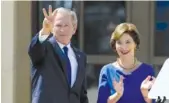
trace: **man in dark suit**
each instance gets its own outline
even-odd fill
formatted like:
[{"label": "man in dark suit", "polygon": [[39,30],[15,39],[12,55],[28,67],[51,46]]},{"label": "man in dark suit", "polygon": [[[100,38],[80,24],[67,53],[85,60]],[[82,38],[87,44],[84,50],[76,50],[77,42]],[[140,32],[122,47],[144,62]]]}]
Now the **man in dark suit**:
[{"label": "man in dark suit", "polygon": [[35,36],[32,40],[29,48],[29,52],[28,52],[31,59],[32,67],[32,103],[88,103],[88,100],[86,86],[85,72],[86,62],[86,58],[85,54],[79,51],[79,50],[72,46],[71,41],[72,35],[76,33],[75,32],[77,27],[77,18],[75,12],[64,8],[59,8],[55,9],[52,13],[52,8],[53,7],[49,6],[49,15],[47,15],[46,9],[42,9],[45,17],[43,22],[43,26],[39,33],[35,35]]}]

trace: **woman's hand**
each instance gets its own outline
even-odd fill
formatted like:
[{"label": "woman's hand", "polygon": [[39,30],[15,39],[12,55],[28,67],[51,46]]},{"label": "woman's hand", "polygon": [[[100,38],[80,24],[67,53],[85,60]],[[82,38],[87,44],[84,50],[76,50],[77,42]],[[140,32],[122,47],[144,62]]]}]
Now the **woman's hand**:
[{"label": "woman's hand", "polygon": [[[148,93],[154,83],[155,79],[155,77],[150,76],[146,76],[148,77],[144,80],[143,81],[141,84],[141,88],[140,86],[141,92],[145,100],[146,102],[147,100],[147,102],[151,100],[149,99],[148,98]],[[152,80],[149,79],[153,78],[152,79]]]},{"label": "woman's hand", "polygon": [[119,96],[122,96],[124,91],[123,81],[124,77],[122,76],[120,76],[120,81],[118,83],[114,78],[113,81],[113,86],[116,92]]}]

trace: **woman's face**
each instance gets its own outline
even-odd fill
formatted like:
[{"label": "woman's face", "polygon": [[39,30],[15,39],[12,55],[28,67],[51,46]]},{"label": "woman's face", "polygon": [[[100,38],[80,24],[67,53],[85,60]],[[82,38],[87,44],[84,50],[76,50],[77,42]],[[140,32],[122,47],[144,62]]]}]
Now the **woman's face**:
[{"label": "woman's face", "polygon": [[120,38],[120,39],[116,41],[115,45],[117,53],[118,53],[119,57],[130,57],[134,56],[136,45],[133,39],[128,33],[124,33]]}]

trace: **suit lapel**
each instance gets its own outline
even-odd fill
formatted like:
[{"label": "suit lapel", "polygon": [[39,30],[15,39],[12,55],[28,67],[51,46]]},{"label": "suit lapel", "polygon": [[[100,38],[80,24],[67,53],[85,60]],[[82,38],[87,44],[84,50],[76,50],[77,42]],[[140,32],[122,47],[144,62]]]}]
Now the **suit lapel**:
[{"label": "suit lapel", "polygon": [[53,35],[49,40],[51,43],[57,56],[59,57],[59,60],[57,61],[61,62],[58,64],[61,64],[62,72],[63,70],[64,78],[66,79],[67,85],[69,85],[68,82],[68,77],[66,71],[66,65],[65,54],[64,54],[56,41],[56,39]]},{"label": "suit lapel", "polygon": [[81,66],[80,68],[81,64],[80,66],[81,62],[81,56],[79,51],[71,45],[71,47],[72,47],[75,54],[78,66],[77,69],[77,73],[75,82],[72,88],[76,85],[77,82],[78,84],[77,80],[78,82],[78,78],[79,80],[80,78]]}]

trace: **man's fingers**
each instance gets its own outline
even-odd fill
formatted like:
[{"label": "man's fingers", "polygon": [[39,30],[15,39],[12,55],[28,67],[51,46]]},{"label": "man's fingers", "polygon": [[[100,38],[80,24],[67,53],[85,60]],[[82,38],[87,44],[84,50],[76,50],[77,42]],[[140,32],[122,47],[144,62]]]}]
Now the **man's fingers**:
[{"label": "man's fingers", "polygon": [[49,16],[53,15],[52,14],[52,7],[53,6],[49,5],[49,10],[48,8]]},{"label": "man's fingers", "polygon": [[48,17],[48,15],[45,8],[41,9],[43,10],[43,13],[46,19],[50,19]]},{"label": "man's fingers", "polygon": [[53,19],[55,17],[57,13],[57,9],[55,9],[52,14]]}]

